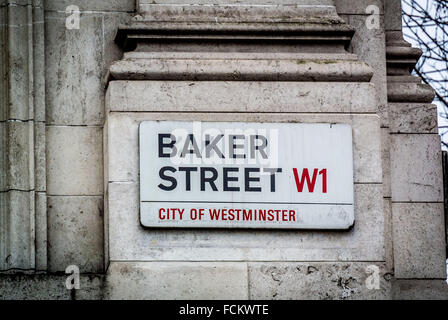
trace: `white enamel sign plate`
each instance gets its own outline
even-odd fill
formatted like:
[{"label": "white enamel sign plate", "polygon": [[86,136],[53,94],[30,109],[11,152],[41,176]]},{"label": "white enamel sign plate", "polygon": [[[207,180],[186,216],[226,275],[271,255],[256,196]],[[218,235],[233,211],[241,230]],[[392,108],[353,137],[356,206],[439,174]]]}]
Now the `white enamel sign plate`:
[{"label": "white enamel sign plate", "polygon": [[354,223],[353,185],[352,128],[345,124],[210,122],[159,121],[145,121],[140,124],[140,223],[145,227],[220,228],[273,228],[296,229],[348,229]]}]

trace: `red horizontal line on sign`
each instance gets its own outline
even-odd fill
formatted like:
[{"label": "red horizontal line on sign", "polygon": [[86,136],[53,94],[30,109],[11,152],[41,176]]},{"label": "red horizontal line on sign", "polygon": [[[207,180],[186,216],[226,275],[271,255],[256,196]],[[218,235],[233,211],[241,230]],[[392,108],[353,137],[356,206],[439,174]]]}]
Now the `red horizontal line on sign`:
[{"label": "red horizontal line on sign", "polygon": [[140,202],[157,203],[205,203],[203,204],[212,203],[233,204],[231,203],[240,204],[277,204],[298,205],[302,205],[300,204],[309,205],[353,205],[353,203],[311,203],[297,202],[293,203],[289,202],[245,202],[223,201],[171,201],[167,200],[161,201],[150,201],[144,200]]}]

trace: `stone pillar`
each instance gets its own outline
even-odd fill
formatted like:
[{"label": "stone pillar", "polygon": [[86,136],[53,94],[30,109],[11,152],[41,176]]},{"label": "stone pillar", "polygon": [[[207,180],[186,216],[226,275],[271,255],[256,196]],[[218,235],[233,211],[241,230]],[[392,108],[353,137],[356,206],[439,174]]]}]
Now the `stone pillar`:
[{"label": "stone pillar", "polygon": [[0,52],[0,139],[2,156],[0,162],[0,270],[20,269],[27,270],[45,270],[47,266],[47,240],[46,193],[45,136],[45,83],[43,1],[35,0],[3,0],[0,4],[0,42],[2,46]]},{"label": "stone pillar", "polygon": [[[106,122],[104,130],[106,254],[110,263],[106,283],[106,296],[114,298],[248,298],[261,299],[284,298],[389,298],[390,285],[385,276],[383,184],[381,161],[381,123],[377,113],[382,100],[375,84],[381,84],[382,71],[376,73],[375,82],[371,82],[374,70],[348,50],[355,30],[338,15],[333,0],[276,1],[214,1],[213,6],[206,1],[158,1],[138,1],[137,13],[132,22],[119,28],[116,41],[126,51],[122,59],[112,64],[106,98]],[[351,230],[336,232],[313,230],[280,231],[145,229],[139,224],[139,177],[138,124],[145,120],[192,120],[213,121],[349,123],[353,129],[355,205],[355,224]],[[381,285],[379,290],[369,290],[365,285],[367,267],[376,265],[381,271]],[[362,17],[354,17],[354,23],[363,24]]]},{"label": "stone pillar", "polygon": [[[448,290],[443,288],[442,282],[446,279],[445,248],[445,233],[443,203],[443,182],[440,138],[438,134],[436,106],[431,104],[434,97],[434,91],[429,85],[423,84],[420,78],[410,75],[412,70],[421,55],[421,51],[403,40],[401,18],[401,4],[399,0],[387,0],[386,5],[386,30],[388,89],[388,112],[390,140],[390,168],[394,257],[394,266],[396,282],[395,291],[396,298],[416,298],[447,297]],[[432,279],[432,281],[420,281],[423,279]]]}]

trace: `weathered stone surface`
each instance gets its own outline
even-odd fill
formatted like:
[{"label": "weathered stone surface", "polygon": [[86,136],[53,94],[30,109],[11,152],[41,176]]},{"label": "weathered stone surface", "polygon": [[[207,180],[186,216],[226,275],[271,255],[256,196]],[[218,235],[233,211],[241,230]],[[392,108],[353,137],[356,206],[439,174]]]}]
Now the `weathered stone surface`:
[{"label": "weathered stone surface", "polygon": [[34,6],[38,4],[41,7],[34,7],[33,10],[33,62],[33,101],[34,121],[39,122],[44,122],[46,119],[45,115],[46,111],[45,90],[46,85],[45,80],[45,72],[46,68],[45,61],[45,27],[44,18],[45,14],[42,5],[41,0],[37,1],[33,1]]},{"label": "weathered stone surface", "polygon": [[50,10],[65,11],[67,6],[74,5],[78,6],[81,12],[86,11],[135,11],[135,0],[97,0],[93,1],[89,0],[45,0],[45,10]]},{"label": "weathered stone surface", "polygon": [[34,156],[34,185],[35,190],[41,192],[45,192],[46,190],[46,139],[45,135],[46,131],[45,127],[45,123],[41,122],[34,122],[34,154],[31,156]]},{"label": "weathered stone surface", "polygon": [[7,150],[8,135],[7,124],[6,122],[0,122],[0,146],[2,150],[4,150],[0,155],[0,192],[2,192],[7,191],[9,187],[8,184],[8,176],[9,166],[7,154],[6,150]]},{"label": "weathered stone surface", "polygon": [[8,158],[8,188],[17,190],[26,191],[34,189],[34,165],[32,157],[34,157],[33,151],[34,141],[33,137],[34,133],[34,123],[32,122],[13,121],[6,124],[7,130],[8,148],[5,150]]},{"label": "weathered stone surface", "polygon": [[144,6],[150,4],[186,4],[197,5],[220,4],[245,5],[251,4],[256,5],[306,5],[313,6],[311,5],[329,6],[333,6],[332,0],[215,0],[211,1],[207,0],[151,0],[139,0],[139,5]]},{"label": "weathered stone surface", "polygon": [[24,6],[31,5],[34,7],[42,7],[42,1],[44,0],[0,0],[0,6]]},{"label": "weathered stone surface", "polygon": [[[324,0],[266,1],[215,1],[147,1],[143,0],[138,2],[138,8],[139,14],[143,16],[143,21],[168,21],[179,22],[177,21],[226,23],[231,22],[255,22],[270,23],[297,22],[332,23],[337,26],[338,18],[335,8],[330,1]],[[138,15],[138,21],[142,20]]]},{"label": "weathered stone surface", "polygon": [[36,210],[40,210],[41,204],[38,200],[35,193],[36,189],[45,190],[45,164],[41,156],[45,154],[45,140],[41,138],[44,131],[43,123],[36,124],[36,119],[42,122],[42,115],[44,111],[44,66],[42,58],[43,39],[40,33],[43,29],[42,10],[40,1],[19,1],[2,1],[0,12],[0,52],[0,75],[1,79],[0,88],[1,153],[0,168],[2,172],[0,178],[0,221],[0,269],[19,269],[26,270],[35,268],[37,260],[36,255]]},{"label": "weathered stone surface", "polygon": [[391,139],[390,135],[389,128],[381,128],[381,151],[382,167],[383,189],[383,196],[391,199],[391,184],[390,155],[390,146],[391,148],[390,139]]},{"label": "weathered stone surface", "polygon": [[101,86],[103,72],[101,64],[103,48],[102,44],[102,15],[81,15],[80,30],[70,30],[65,27],[66,14],[47,12],[46,17],[47,30],[46,35],[46,62],[47,68],[46,72],[47,84],[47,124],[66,124],[79,125],[86,124],[93,125],[101,123],[103,116]]},{"label": "weathered stone surface", "polygon": [[[354,263],[310,263],[296,262],[292,263],[278,262],[250,262],[249,267],[249,285],[250,299],[262,300],[281,299],[288,299],[296,300],[303,299],[321,300],[360,299],[390,299],[391,291],[391,275],[387,273],[384,264]],[[379,289],[373,288],[369,282],[369,288],[366,283],[375,277],[368,268],[375,268],[378,272]]]},{"label": "weathered stone surface", "polygon": [[415,82],[399,83],[401,82],[392,82],[388,78],[388,98],[389,102],[396,103],[400,103],[404,102],[411,103],[430,103],[434,100],[435,94],[434,89],[430,86],[426,84]]},{"label": "weathered stone surface", "polygon": [[[356,54],[360,60],[367,63],[374,71],[371,81],[374,85],[377,93],[378,104],[376,110],[380,116],[382,126],[386,126],[387,122],[387,114],[383,114],[387,106],[387,91],[386,68],[386,63],[385,59],[378,59],[378,57],[385,56],[386,52],[385,43],[385,38],[383,18],[382,16],[378,16],[379,28],[369,29],[366,24],[367,17],[362,15],[348,15],[348,23],[356,29],[355,34],[350,44],[350,51]],[[351,8],[355,2],[356,3],[355,7],[359,5],[360,1],[352,2]],[[368,0],[368,5],[374,4],[370,0]]]},{"label": "weathered stone surface", "polygon": [[47,237],[47,200],[46,193],[42,192],[36,192],[35,195],[35,241],[36,263],[36,270],[41,271],[47,270],[47,248],[48,244]]},{"label": "weathered stone surface", "polygon": [[387,270],[392,271],[394,267],[394,261],[393,240],[394,242],[393,235],[393,229],[392,222],[393,224],[392,211],[392,202],[390,198],[384,198],[383,202],[384,204],[384,237],[386,264]]},{"label": "weathered stone surface", "polygon": [[437,106],[429,104],[418,104],[396,103],[389,103],[390,125],[390,131],[393,133],[438,133],[437,116]]},{"label": "weathered stone surface", "polygon": [[217,299],[226,300],[243,300],[248,298],[248,276],[246,263],[224,262],[111,262],[105,284],[106,299],[134,299],[165,300],[213,300]]},{"label": "weathered stone surface", "polygon": [[392,203],[393,229],[395,272],[396,278],[401,279],[412,278],[421,279],[425,278],[434,279],[446,279],[446,266],[444,218],[443,203]]},{"label": "weathered stone surface", "polygon": [[[383,299],[388,297],[389,284],[383,261],[391,268],[391,241],[389,199],[390,173],[387,149],[394,152],[394,201],[441,201],[435,146],[439,144],[434,135],[396,136],[392,145],[387,143],[387,128],[380,133],[378,119],[374,114],[378,106],[382,127],[389,127],[384,100],[385,88],[382,29],[368,30],[365,25],[367,5],[377,5],[382,10],[382,0],[342,0],[213,0],[213,4],[298,5],[321,5],[321,11],[333,11],[333,2],[340,13],[347,14],[347,22],[357,29],[352,45],[353,52],[374,69],[373,84],[361,83],[315,83],[177,82],[130,83],[112,99],[117,111],[144,112],[137,115],[111,115],[110,153],[104,155],[106,166],[106,190],[110,188],[111,224],[105,223],[106,236],[110,235],[111,255],[113,259],[173,260],[172,262],[112,262],[107,292],[108,298],[173,298],[206,298],[347,298]],[[344,232],[209,230],[162,230],[141,228],[138,218],[138,165],[137,124],[144,119],[173,119],[181,119],[273,121],[331,121],[352,123],[354,133],[356,222],[352,230]],[[14,124],[18,136],[30,140],[11,139],[24,153],[11,160],[13,187],[37,192],[0,192],[2,238],[5,225],[4,212],[12,217],[11,255],[6,256],[9,264],[23,268],[46,269],[46,229],[51,232],[50,263],[54,269],[62,271],[72,256],[83,272],[98,270],[102,253],[102,221],[100,216],[103,188],[103,159],[101,129],[103,122],[103,78],[111,62],[120,58],[121,52],[112,42],[118,24],[128,22],[136,5],[134,0],[91,1],[83,0],[47,0],[46,4],[47,68],[34,59],[34,88],[30,87],[29,77],[17,70],[27,69],[28,59],[23,41],[32,33],[37,42],[42,35],[29,28],[27,7],[12,10],[11,21],[21,23],[11,38],[12,60],[16,66],[12,70],[14,118],[27,121],[33,117],[29,104],[29,92],[35,90],[34,120],[40,122],[27,131]],[[442,277],[440,263],[434,260],[441,248],[433,243],[440,235],[440,203],[420,203],[398,208],[393,215],[398,221],[394,233],[404,245],[398,245],[400,263],[411,270],[396,269],[406,276]],[[103,276],[92,275],[81,278],[81,290],[72,293],[64,289],[66,276],[42,275],[5,277],[0,277],[0,298],[18,298],[99,299],[103,297]],[[393,133],[436,133],[431,108],[401,109],[402,105],[389,104],[397,116],[390,124]],[[447,290],[441,281],[397,281],[396,298],[442,298]],[[428,88],[412,84],[391,86],[391,99],[429,100],[432,93]],[[381,267],[381,290],[367,291],[365,283],[368,260]],[[67,5],[78,5],[82,12],[80,30],[68,30],[64,27]],[[45,151],[44,120],[42,86],[43,69],[47,72],[49,150]],[[387,29],[401,30],[398,1],[386,0],[386,7],[396,15],[385,17]],[[209,5],[209,0],[142,0],[138,2],[153,7],[168,4],[195,3]],[[49,196],[50,216],[46,226],[45,152],[48,156],[48,181],[53,195],[72,196]],[[6,191],[8,160],[2,155],[0,159],[0,191]],[[277,52],[278,46],[255,45],[253,54],[265,55],[263,49],[279,56],[293,52]],[[312,62],[313,72],[323,79],[331,69]],[[352,79],[365,80],[367,70],[354,68],[349,75]],[[4,38],[6,12],[3,6],[0,10],[0,42]],[[5,111],[0,110],[0,135],[7,136]],[[174,260],[224,260],[241,262],[174,262]],[[321,51],[325,47],[313,42],[305,50]],[[348,59],[348,54],[332,53],[336,60]],[[41,1],[17,0],[22,5],[30,3],[41,6]],[[2,106],[7,92],[1,88],[0,101]],[[34,44],[35,56],[43,55]],[[177,5],[175,18],[182,18]],[[250,263],[248,278],[247,260],[261,261]],[[222,112],[212,116],[200,112]],[[417,174],[421,181],[410,181]],[[257,68],[257,63],[252,63],[249,70]],[[70,124],[77,127],[56,127]],[[42,30],[44,25],[34,20]],[[291,262],[265,262],[287,260]],[[292,262],[310,260],[315,262]]]},{"label": "weathered stone surface", "polygon": [[96,272],[100,272],[104,270],[103,252],[103,197],[88,197],[50,196],[47,201],[48,215],[48,267],[51,272],[64,271],[70,265],[75,265],[79,267],[81,273]]},{"label": "weathered stone surface", "polygon": [[401,0],[388,0],[386,1],[385,2],[385,26],[387,31],[402,31],[401,7]]},{"label": "weathered stone surface", "polygon": [[[238,113],[238,121],[269,122],[304,122],[347,123],[352,125],[353,129],[354,157],[354,181],[358,183],[372,182],[382,183],[381,170],[380,147],[381,149],[379,119],[375,114],[363,115],[313,114],[275,113]],[[108,120],[108,169],[109,181],[138,181],[138,158],[138,126],[141,121],[148,120],[171,120],[194,121],[235,121],[235,114],[231,113],[184,113],[180,114],[168,113],[111,113]]]},{"label": "weathered stone surface", "polygon": [[72,294],[72,298],[75,300],[99,300],[103,299],[105,293],[104,290],[104,281],[106,276],[102,274],[91,274],[87,275],[80,275],[80,288],[73,293]]},{"label": "weathered stone surface", "polygon": [[9,199],[9,192],[0,192],[0,270],[5,270],[9,268],[7,263],[6,258],[9,254],[9,248],[7,239],[8,231],[8,227],[7,222],[9,211],[8,203]]},{"label": "weathered stone surface", "polygon": [[27,274],[0,274],[0,300],[71,300],[70,291],[66,289],[65,284],[66,276],[60,276],[44,274],[31,275]]},{"label": "weathered stone surface", "polygon": [[4,80],[8,79],[7,57],[7,23],[7,7],[0,5],[0,60],[1,64],[0,73],[0,79],[3,79],[0,82],[0,122],[7,120],[8,116],[7,114],[8,106],[7,94],[8,90],[8,82]]},{"label": "weathered stone surface", "polygon": [[21,120],[33,120],[33,110],[29,96],[32,89],[32,69],[30,65],[30,55],[32,55],[32,50],[29,46],[30,36],[30,26],[31,22],[28,15],[28,6],[8,6],[6,21],[7,25],[6,29],[7,33],[7,53],[5,63],[8,69],[6,78],[7,84],[6,89],[8,92],[7,98],[8,100],[5,106],[7,110],[8,119]]},{"label": "weathered stone surface", "polygon": [[50,126],[46,128],[47,138],[47,190],[49,195],[101,195],[103,191],[102,127],[74,127]]},{"label": "weathered stone surface", "polygon": [[0,270],[5,270],[13,268],[28,270],[35,268],[35,249],[34,245],[35,241],[34,208],[34,192],[12,190],[8,192],[0,192],[0,232],[1,241],[0,244]]},{"label": "weathered stone surface", "polygon": [[390,151],[391,161],[391,178],[392,200],[395,202],[411,201],[418,202],[443,202],[443,182],[441,153],[440,136],[436,134],[424,134],[420,135],[412,134],[393,134],[391,137],[391,147]]},{"label": "weathered stone surface", "polygon": [[121,54],[113,40],[117,25],[129,21],[131,14],[123,13],[82,13],[79,30],[65,28],[66,14],[57,12],[46,12],[46,71],[47,93],[47,124],[64,125],[102,125],[104,114],[104,81],[107,70],[111,62],[120,58]]},{"label": "weathered stone surface", "polygon": [[215,260],[226,261],[283,261],[384,261],[384,220],[381,184],[355,184],[355,226],[348,231],[341,232],[335,231],[277,230],[248,230],[166,229],[146,229],[141,226],[139,220],[139,196],[137,183],[109,183],[108,201],[109,211],[109,246],[110,260],[141,260],[211,261]]},{"label": "weathered stone surface", "polygon": [[80,275],[80,290],[68,290],[66,287],[66,280],[68,275],[57,275],[42,273],[32,274],[18,273],[12,274],[0,274],[0,300],[95,300],[102,299],[103,295],[103,287],[104,275]]},{"label": "weathered stone surface", "polygon": [[[191,81],[113,81],[108,85],[109,103],[107,110],[112,111],[139,112],[143,111],[152,112],[184,111],[207,112],[331,112],[347,113],[352,112],[376,113],[377,103],[374,86],[367,83],[305,83],[283,82],[233,82],[203,81],[199,82]],[[351,95],[347,100],[347,93]],[[322,91],[327,93],[324,97]],[[204,91],[210,94],[204,95]]]},{"label": "weathered stone surface", "polygon": [[359,61],[349,61],[325,59],[321,60],[312,59],[306,60],[292,58],[288,59],[246,59],[242,57],[238,59],[232,58],[221,58],[201,57],[191,59],[181,58],[164,58],[135,59],[116,61],[110,68],[110,74],[114,79],[123,80],[156,80],[179,81],[285,81],[298,81],[367,82],[371,79],[373,72],[369,66]]},{"label": "weathered stone surface", "polygon": [[[338,0],[333,0],[336,7],[338,14],[362,15],[368,15],[366,12],[367,7],[371,5],[378,7],[380,16],[384,13],[383,1],[379,0],[358,0],[354,1]],[[389,1],[391,0],[386,0]]]},{"label": "weathered stone surface", "polygon": [[444,280],[397,280],[393,282],[393,299],[400,300],[448,300],[448,283]]}]

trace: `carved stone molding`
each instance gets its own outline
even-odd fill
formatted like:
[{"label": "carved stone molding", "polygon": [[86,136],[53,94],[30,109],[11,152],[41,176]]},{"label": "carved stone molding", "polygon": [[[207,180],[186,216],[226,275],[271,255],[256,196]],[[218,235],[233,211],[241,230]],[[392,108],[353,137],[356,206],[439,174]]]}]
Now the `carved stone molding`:
[{"label": "carved stone molding", "polygon": [[387,64],[388,86],[388,98],[389,102],[411,102],[430,103],[433,101],[435,94],[431,86],[422,83],[422,78],[410,74],[422,54],[420,49],[411,47],[411,45],[403,39],[402,31],[388,31],[386,34],[386,54]]},{"label": "carved stone molding", "polygon": [[140,1],[138,5],[138,13],[130,23],[119,27],[116,38],[116,43],[126,51],[122,60],[115,62],[110,69],[110,80],[201,80],[266,81],[332,81],[369,82],[373,73],[370,67],[358,60],[357,56],[346,52],[355,30],[340,18],[332,1],[327,0],[311,1],[303,0],[293,5],[276,5],[247,3],[230,5],[220,4],[215,5],[195,4],[181,4],[175,5],[153,4],[147,1]]}]

